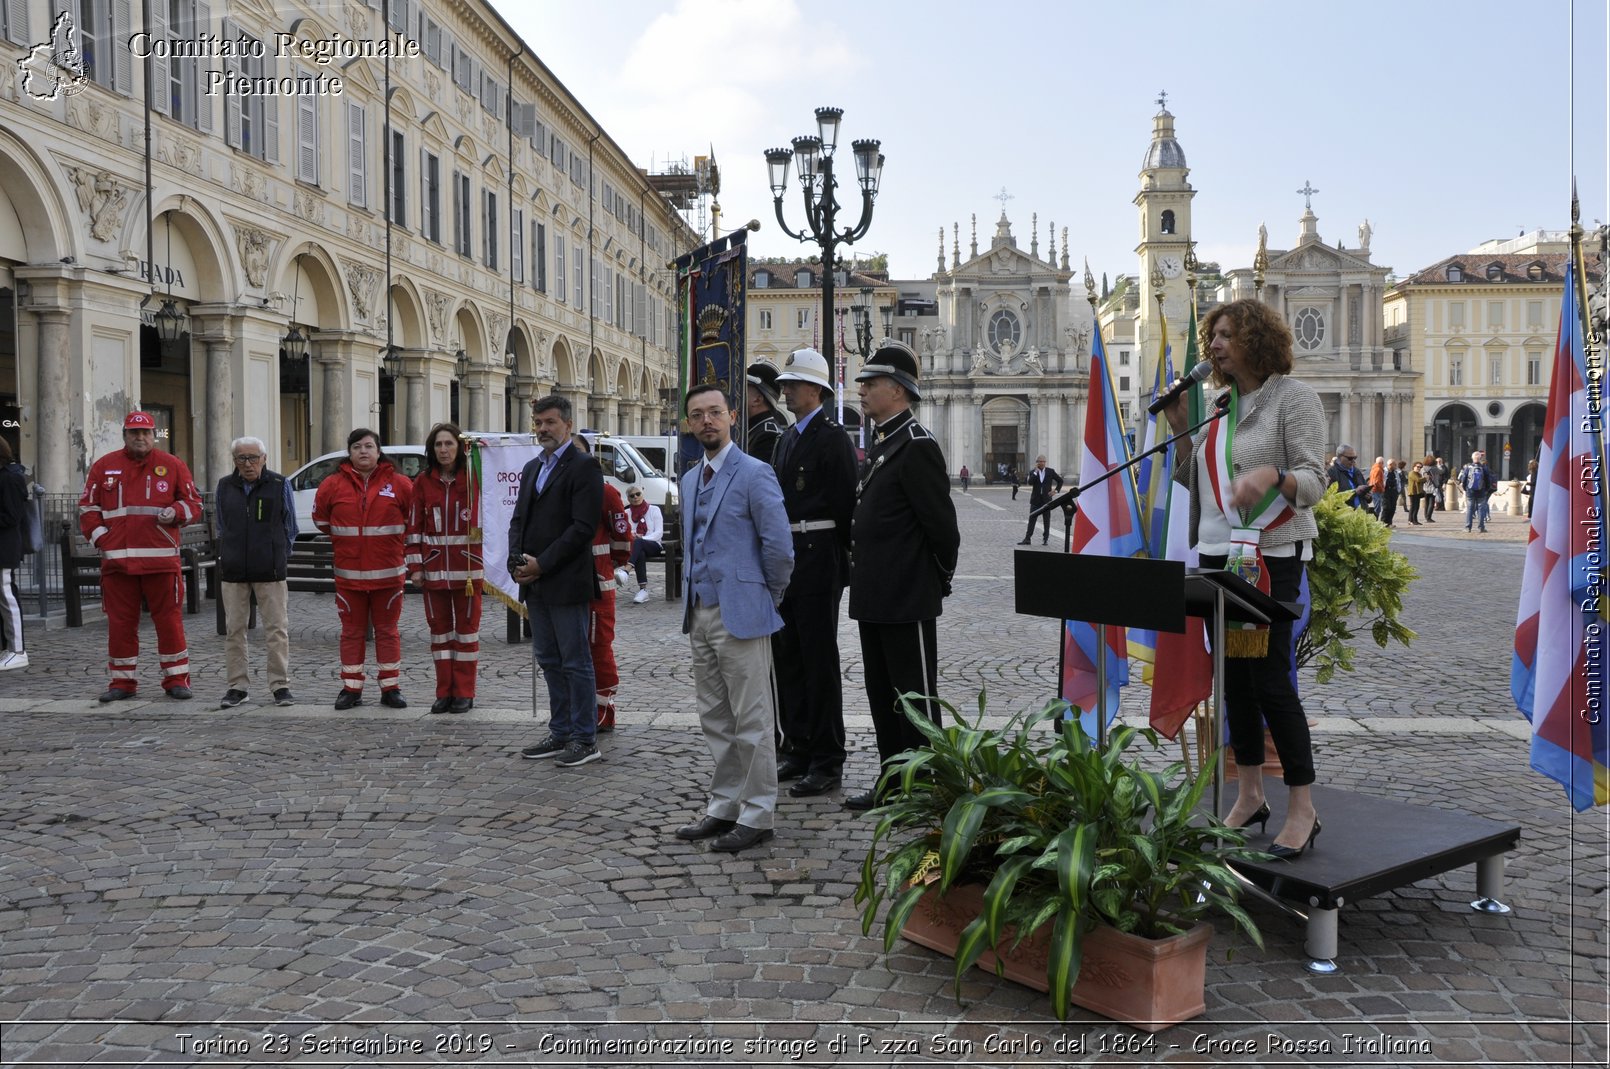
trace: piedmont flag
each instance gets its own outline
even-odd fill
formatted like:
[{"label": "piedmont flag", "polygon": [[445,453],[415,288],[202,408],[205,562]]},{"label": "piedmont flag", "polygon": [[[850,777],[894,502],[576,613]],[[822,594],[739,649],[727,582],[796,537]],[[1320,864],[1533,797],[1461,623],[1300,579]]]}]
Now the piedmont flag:
[{"label": "piedmont flag", "polygon": [[[1138,556],[1145,547],[1133,475],[1128,470],[1107,480],[1079,500],[1080,509],[1074,524],[1072,552],[1127,557]],[[1083,438],[1080,485],[1089,485],[1111,468],[1130,459],[1098,324],[1095,330],[1091,363],[1091,381]],[[1090,736],[1097,734],[1094,713],[1098,706],[1096,671],[1096,624],[1065,620],[1062,697],[1083,712],[1081,723]],[[1117,712],[1119,687],[1128,683],[1128,653],[1124,627],[1108,627],[1105,648],[1098,652],[1105,660],[1106,681],[1105,708],[1108,722]]]},{"label": "piedmont flag", "polygon": [[1577,812],[1610,801],[1610,719],[1606,708],[1610,633],[1606,620],[1606,482],[1603,430],[1605,397],[1602,365],[1587,366],[1576,278],[1577,264],[1567,264],[1558,338],[1546,413],[1516,627],[1511,686],[1518,709],[1532,722],[1531,768],[1561,783]]},{"label": "piedmont flag", "polygon": [[[1173,467],[1177,443],[1159,453],[1143,456],[1136,469],[1138,507],[1143,526],[1144,553],[1150,559],[1165,559]],[[1152,684],[1156,656],[1157,632],[1150,629],[1131,628],[1127,636],[1130,658],[1142,662],[1142,682]],[[1170,346],[1167,341],[1167,318],[1162,316],[1160,348],[1151,391],[1147,398],[1148,406],[1164,393],[1174,377]],[[1172,433],[1166,420],[1148,410],[1139,413],[1136,440],[1140,442],[1142,455],[1147,453]]]},{"label": "piedmont flag", "polygon": [[[1149,724],[1170,740],[1175,737],[1197,704],[1210,698],[1212,690],[1212,659],[1207,643],[1205,623],[1200,617],[1187,616],[1185,633],[1157,632]],[[1198,566],[1198,554],[1189,544],[1189,496],[1184,486],[1170,481],[1166,486],[1165,527],[1162,550],[1153,556],[1184,562],[1187,567]],[[1187,426],[1196,426],[1206,414],[1202,385],[1196,383],[1187,394]],[[1194,302],[1187,331],[1186,368],[1194,367],[1199,359]],[[1169,448],[1165,477],[1171,478],[1175,451],[1191,449],[1189,438]]]}]

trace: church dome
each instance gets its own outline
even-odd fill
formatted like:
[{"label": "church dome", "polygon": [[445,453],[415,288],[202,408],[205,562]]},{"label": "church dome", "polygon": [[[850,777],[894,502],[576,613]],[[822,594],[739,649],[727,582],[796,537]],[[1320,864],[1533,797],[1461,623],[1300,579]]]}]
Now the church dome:
[{"label": "church dome", "polygon": [[1154,134],[1143,163],[1142,170],[1165,169],[1185,169],[1187,165],[1184,153],[1174,136],[1174,117],[1165,108],[1154,117]]}]

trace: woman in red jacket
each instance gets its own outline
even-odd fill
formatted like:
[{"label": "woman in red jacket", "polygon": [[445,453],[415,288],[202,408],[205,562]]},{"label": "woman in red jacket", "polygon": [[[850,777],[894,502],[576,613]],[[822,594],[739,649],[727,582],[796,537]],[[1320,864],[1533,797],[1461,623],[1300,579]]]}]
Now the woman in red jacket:
[{"label": "woman in red jacket", "polygon": [[365,678],[366,630],[373,628],[381,702],[391,708],[405,708],[407,704],[400,691],[401,644],[398,626],[403,602],[405,537],[413,492],[412,481],[397,471],[383,453],[375,432],[363,427],[348,434],[349,459],[318,485],[313,514],[315,526],[332,539],[337,609],[341,623],[340,647],[342,688],[333,705],[339,711],[360,705]]},{"label": "woman in red jacket", "polygon": [[425,439],[429,468],[414,481],[414,496],[408,527],[407,569],[410,579],[423,588],[425,610],[436,673],[436,699],[430,713],[466,713],[474,704],[478,662],[480,621],[482,605],[482,570],[478,502],[468,486],[467,450],[460,429],[450,421],[435,425]]}]

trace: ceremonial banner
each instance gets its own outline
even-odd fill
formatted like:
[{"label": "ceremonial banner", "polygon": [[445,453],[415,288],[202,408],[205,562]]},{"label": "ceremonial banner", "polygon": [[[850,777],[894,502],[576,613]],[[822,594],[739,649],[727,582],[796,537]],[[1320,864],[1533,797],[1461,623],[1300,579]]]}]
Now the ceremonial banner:
[{"label": "ceremonial banner", "polygon": [[1604,367],[1598,359],[1590,366],[1585,350],[1575,248],[1567,269],[1558,337],[1546,411],[1512,657],[1512,694],[1518,708],[1532,724],[1530,767],[1560,783],[1577,812],[1610,801],[1610,723],[1605,706],[1610,675],[1606,620],[1606,482],[1604,440]]},{"label": "ceremonial banner", "polygon": [[[1178,444],[1169,446],[1160,453],[1143,456],[1137,467],[1137,496],[1144,534],[1145,555],[1152,559],[1166,559],[1167,540],[1173,482],[1173,465]],[[1146,411],[1141,412],[1138,419],[1136,440],[1141,443],[1141,453],[1147,453],[1172,434],[1168,421],[1149,411],[1150,403],[1163,395],[1174,378],[1171,349],[1167,341],[1167,322],[1164,316],[1161,321],[1159,351]],[[1128,635],[1129,657],[1142,663],[1142,681],[1151,684],[1154,678],[1158,635],[1154,630],[1131,628]]]},{"label": "ceremonial banner", "polygon": [[[680,418],[686,392],[695,384],[716,383],[731,399],[739,419],[732,438],[741,444],[746,440],[748,422],[745,402],[746,338],[747,230],[739,230],[676,259],[679,348],[679,394],[676,407]],[[696,441],[684,433],[675,474],[679,477],[701,454]]]},{"label": "ceremonial banner", "polygon": [[538,456],[541,450],[534,435],[510,435],[481,437],[473,443],[468,457],[472,484],[479,498],[482,533],[484,591],[523,616],[527,611],[520,599],[518,586],[507,571],[509,552],[508,535],[520,486],[521,473],[527,463]]}]

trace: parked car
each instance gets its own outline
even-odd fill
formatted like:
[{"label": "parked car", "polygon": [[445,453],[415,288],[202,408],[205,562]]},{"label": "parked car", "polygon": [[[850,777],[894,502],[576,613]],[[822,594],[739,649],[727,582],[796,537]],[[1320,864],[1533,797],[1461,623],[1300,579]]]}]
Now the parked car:
[{"label": "parked car", "polygon": [[[625,496],[627,486],[636,484],[644,491],[645,500],[663,508],[676,505],[676,485],[625,440],[584,430],[603,469],[606,480]],[[295,504],[300,537],[311,538],[318,533],[311,519],[318,485],[337,469],[349,454],[343,450],[319,456],[291,474],[289,478]],[[393,444],[385,447],[384,453],[398,471],[411,478],[417,477],[427,467],[427,458],[422,446],[415,444]],[[487,437],[499,436],[503,432],[470,432],[485,433]]]}]

